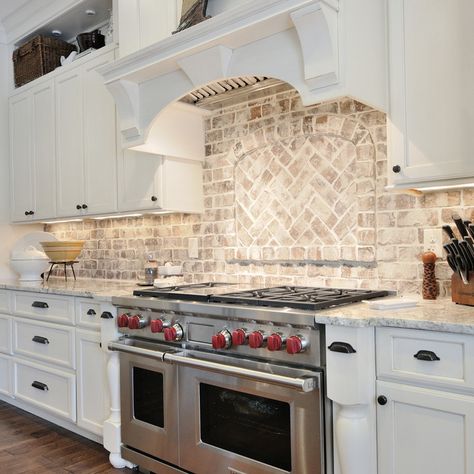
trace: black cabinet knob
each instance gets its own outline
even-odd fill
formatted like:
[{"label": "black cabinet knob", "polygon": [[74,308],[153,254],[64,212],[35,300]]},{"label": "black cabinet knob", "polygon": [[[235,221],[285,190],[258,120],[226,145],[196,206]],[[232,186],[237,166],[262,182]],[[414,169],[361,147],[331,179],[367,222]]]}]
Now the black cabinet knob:
[{"label": "black cabinet knob", "polygon": [[25,213],[25,217],[26,216],[30,215],[29,211],[25,211],[24,215]]},{"label": "black cabinet knob", "polygon": [[101,314],[101,318],[104,319],[113,319],[113,317],[112,313],[108,312],[109,311],[105,311]]},{"label": "black cabinet knob", "polygon": [[77,210],[81,210],[82,208],[83,207],[79,204],[77,204],[76,207]]},{"label": "black cabinet knob", "polygon": [[401,172],[401,168],[400,165],[395,165],[394,167],[393,165],[392,171],[395,173],[399,173]]},{"label": "black cabinet knob", "polygon": [[377,399],[378,404],[383,406],[386,405],[388,401],[386,396],[380,395]]},{"label": "black cabinet knob", "polygon": [[82,204],[82,209],[87,209],[88,208],[87,204]]},{"label": "black cabinet knob", "polygon": [[30,211],[30,215],[34,215],[36,213],[34,211]]},{"label": "black cabinet knob", "polygon": [[151,199],[151,201],[156,202],[158,200],[157,196],[152,196]]},{"label": "black cabinet knob", "polygon": [[90,309],[87,311],[87,315],[90,316],[95,316],[96,314],[95,310],[94,309]]}]

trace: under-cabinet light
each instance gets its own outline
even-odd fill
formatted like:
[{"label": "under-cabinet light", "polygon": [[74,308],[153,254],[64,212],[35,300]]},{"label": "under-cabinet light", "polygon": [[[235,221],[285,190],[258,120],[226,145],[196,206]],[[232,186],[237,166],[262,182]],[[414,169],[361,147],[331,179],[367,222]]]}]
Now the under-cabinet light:
[{"label": "under-cabinet light", "polygon": [[55,224],[62,223],[77,222],[81,222],[84,220],[82,219],[66,219],[68,220],[63,220],[47,221],[41,222],[44,224]]},{"label": "under-cabinet light", "polygon": [[432,191],[438,191],[454,189],[467,188],[474,188],[474,183],[468,183],[464,184],[445,185],[435,186],[426,187],[418,188],[414,188],[416,189],[423,192]]},{"label": "under-cabinet light", "polygon": [[144,214],[122,214],[120,215],[114,215],[106,216],[94,217],[91,219],[98,220],[114,219],[121,218],[136,217],[140,217]]}]

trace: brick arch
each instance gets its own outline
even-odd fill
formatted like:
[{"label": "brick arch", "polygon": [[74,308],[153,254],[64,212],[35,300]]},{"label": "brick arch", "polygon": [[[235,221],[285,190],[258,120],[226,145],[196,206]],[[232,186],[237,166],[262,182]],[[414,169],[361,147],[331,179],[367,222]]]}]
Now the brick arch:
[{"label": "brick arch", "polygon": [[233,148],[235,207],[235,226],[236,244],[241,256],[245,248],[253,258],[278,257],[271,249],[279,248],[280,255],[287,255],[289,260],[310,259],[374,261],[375,247],[375,145],[369,129],[359,119],[339,113],[314,113],[310,111],[286,123],[295,135],[283,137],[262,127],[240,140]]}]

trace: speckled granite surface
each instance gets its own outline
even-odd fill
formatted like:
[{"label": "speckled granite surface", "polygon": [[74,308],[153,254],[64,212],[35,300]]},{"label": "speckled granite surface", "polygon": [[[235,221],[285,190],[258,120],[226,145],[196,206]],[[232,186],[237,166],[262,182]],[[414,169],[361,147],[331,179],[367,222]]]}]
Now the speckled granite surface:
[{"label": "speckled granite surface", "polygon": [[[365,303],[359,303],[318,311],[315,316],[315,323],[358,327],[369,326],[383,326],[442,331],[458,333],[474,334],[474,307],[458,305],[446,297],[435,301],[425,301],[419,297],[418,306],[404,309],[378,310],[370,309]],[[0,280],[0,289],[20,290],[63,295],[94,298],[101,301],[111,302],[112,296],[131,296],[134,289],[138,288],[134,282],[128,281],[89,279],[68,280],[68,282],[58,278],[51,278],[49,282],[42,283],[28,282],[20,282],[16,280]]]},{"label": "speckled granite surface", "polygon": [[474,307],[454,304],[449,298],[444,298],[433,301],[426,301],[420,298],[416,307],[401,309],[377,310],[371,309],[363,302],[321,311],[317,313],[315,319],[317,323],[358,327],[367,326],[383,326],[452,332],[457,333],[474,334]]},{"label": "speckled granite surface", "polygon": [[5,289],[37,292],[73,296],[94,298],[103,301],[111,301],[112,296],[128,296],[132,295],[134,289],[138,288],[134,282],[127,281],[88,279],[78,279],[75,281],[69,278],[67,282],[63,279],[57,278],[52,278],[47,282],[21,282],[17,280],[0,280],[0,289]]}]

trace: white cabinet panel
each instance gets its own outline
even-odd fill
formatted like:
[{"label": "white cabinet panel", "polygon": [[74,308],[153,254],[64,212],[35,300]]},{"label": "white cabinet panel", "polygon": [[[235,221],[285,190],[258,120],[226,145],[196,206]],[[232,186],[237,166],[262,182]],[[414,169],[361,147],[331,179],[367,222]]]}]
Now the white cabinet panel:
[{"label": "white cabinet panel", "polygon": [[32,115],[31,94],[29,92],[16,96],[10,99],[10,146],[11,168],[11,181],[12,217],[13,221],[22,221],[32,216],[25,216],[25,212],[32,212],[34,205],[33,170],[32,139]]},{"label": "white cabinet panel", "polygon": [[[467,390],[474,391],[474,337],[470,335],[441,333],[433,331],[419,330],[411,330],[396,328],[376,328],[377,345],[377,374],[379,378],[426,385],[448,389]],[[433,358],[436,360],[422,360],[427,358]]]},{"label": "white cabinet panel", "polygon": [[8,354],[12,354],[12,319],[9,315],[0,314],[0,352]]},{"label": "white cabinet panel", "polygon": [[77,358],[77,401],[78,405],[77,416],[77,425],[91,432],[102,435],[102,429],[103,423],[109,415],[109,399],[107,386],[106,355],[100,346],[101,338],[99,333],[90,331],[80,330],[76,330],[76,336]]},{"label": "white cabinet panel", "polygon": [[119,208],[120,211],[128,211],[148,209],[160,209],[162,200],[161,180],[162,166],[163,158],[159,155],[128,150],[120,151],[120,158],[118,170],[119,182],[118,190]]},{"label": "white cabinet panel", "polygon": [[0,290],[0,311],[7,313],[10,312],[10,296],[11,292],[8,290]]},{"label": "white cabinet panel", "polygon": [[48,81],[32,90],[33,114],[33,123],[34,185],[34,194],[35,198],[34,211],[34,219],[40,219],[47,218],[56,215],[56,172],[55,149],[55,122],[54,99],[54,91],[52,82]]},{"label": "white cabinet panel", "polygon": [[42,293],[18,292],[13,292],[13,305],[12,310],[14,314],[25,317],[42,319],[48,321],[71,325],[74,325],[74,302],[72,297],[68,297],[55,295],[49,295]]},{"label": "white cabinet panel", "polygon": [[50,324],[42,322],[33,322],[30,320],[23,320],[19,318],[15,318],[14,323],[14,329],[13,350],[15,354],[41,361],[69,368],[75,368],[75,346],[74,329],[56,324]]},{"label": "white cabinet panel", "polygon": [[19,399],[48,411],[58,416],[74,421],[76,420],[76,396],[75,375],[62,371],[56,369],[52,369],[41,365],[14,359],[14,396]]},{"label": "white cabinet panel", "polygon": [[102,308],[100,303],[95,302],[89,298],[76,298],[76,310],[77,324],[88,329],[96,330],[100,330],[100,319]]},{"label": "white cabinet panel", "polygon": [[114,50],[86,63],[82,70],[84,115],[83,120],[84,134],[85,202],[88,207],[86,212],[94,214],[115,211],[117,206],[116,199],[117,192],[116,171],[116,121],[115,104],[111,95],[105,88],[103,77],[96,72],[97,68],[113,61],[114,57]]},{"label": "white cabinet panel", "polygon": [[[436,180],[453,180],[474,177],[474,161],[472,153],[474,146],[474,87],[474,56],[472,52],[474,37],[472,22],[474,15],[474,3],[470,0],[389,0],[388,4],[389,26],[390,83],[389,139],[390,162],[389,176],[391,183],[400,185],[421,182],[436,184]],[[392,172],[392,166],[400,166],[400,173]]]},{"label": "white cabinet panel", "polygon": [[12,366],[12,360],[10,357],[0,354],[0,394],[10,396],[12,395],[12,377],[13,373]]},{"label": "white cabinet panel", "polygon": [[81,214],[82,210],[76,208],[84,203],[84,154],[82,80],[80,67],[75,69],[56,78],[56,121],[57,181],[58,199],[57,216],[68,217]]},{"label": "white cabinet panel", "polygon": [[382,474],[419,474],[423,473],[436,474],[469,474],[474,472],[474,453],[471,447],[474,441],[474,398],[387,382],[377,382],[377,395],[387,397],[387,403],[377,407],[378,465],[378,472]]}]

